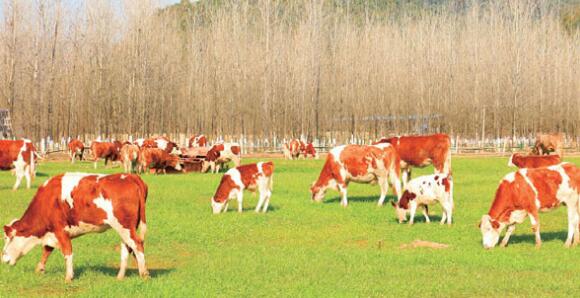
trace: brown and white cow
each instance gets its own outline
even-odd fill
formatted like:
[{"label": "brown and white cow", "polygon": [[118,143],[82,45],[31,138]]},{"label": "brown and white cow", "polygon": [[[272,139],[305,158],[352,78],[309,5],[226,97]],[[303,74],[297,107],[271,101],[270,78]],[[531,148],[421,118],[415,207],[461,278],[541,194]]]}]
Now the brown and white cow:
[{"label": "brown and white cow", "polygon": [[444,134],[433,134],[435,135],[417,136],[404,136],[388,138],[384,138],[376,143],[390,143],[397,151],[401,160],[402,178],[404,186],[411,178],[411,167],[417,167],[421,168],[433,164],[435,172],[435,174],[447,174],[451,173],[451,141],[448,135]]},{"label": "brown and white cow", "polygon": [[308,144],[303,144],[303,146],[301,146],[302,156],[303,154],[304,158],[308,158],[308,156],[310,156],[315,159],[319,159],[318,154],[313,144],[311,143],[306,143]]},{"label": "brown and white cow", "polygon": [[219,144],[213,145],[207,153],[206,159],[204,163],[202,168],[202,172],[207,172],[209,168],[213,174],[219,172],[221,166],[228,163],[228,162],[233,161],[236,167],[240,166],[241,160],[241,148],[239,144],[235,143],[223,143]]},{"label": "brown and white cow", "polygon": [[90,148],[93,156],[94,167],[96,170],[98,160],[102,158],[105,160],[105,166],[107,166],[109,160],[112,161],[118,161],[120,157],[120,150],[123,144],[117,141],[113,142],[107,142],[93,141]]},{"label": "brown and white cow", "polygon": [[136,173],[137,169],[139,157],[139,153],[140,151],[138,146],[133,144],[124,144],[122,148],[120,153],[125,173]]},{"label": "brown and white cow", "polygon": [[140,146],[142,148],[157,148],[162,150],[168,153],[174,153],[174,150],[179,150],[178,145],[165,137],[157,137],[155,138],[145,139]]},{"label": "brown and white cow", "polygon": [[186,157],[206,157],[210,149],[211,148],[205,147],[193,147],[189,148],[181,148],[181,156]]},{"label": "brown and white cow", "polygon": [[178,171],[182,171],[182,168],[179,156],[165,152],[165,151],[158,148],[143,148],[140,152],[139,159],[140,167],[140,171],[144,171],[146,172],[150,169],[154,169],[156,175],[160,172],[166,174],[166,170],[170,167]]},{"label": "brown and white cow", "polygon": [[452,224],[452,213],[454,208],[453,195],[453,182],[451,174],[433,174],[419,177],[411,180],[407,185],[398,203],[392,202],[392,204],[395,208],[400,223],[406,220],[407,213],[410,214],[409,224],[413,224],[417,207],[423,207],[423,214],[427,223],[431,221],[428,215],[428,206],[438,202],[442,205],[443,213],[440,224]]},{"label": "brown and white cow", "polygon": [[563,159],[563,153],[564,133],[549,133],[551,134],[537,133],[536,140],[532,152],[538,155],[548,155],[552,152],[556,152]]},{"label": "brown and white cow", "polygon": [[13,190],[17,190],[23,178],[26,178],[26,184],[28,189],[30,188],[32,179],[34,178],[35,174],[36,149],[30,140],[22,139],[24,140],[0,140],[0,170],[9,170],[14,169],[14,173],[16,177],[16,181],[13,187]]},{"label": "brown and white cow", "polygon": [[211,202],[212,209],[214,214],[227,211],[228,207],[228,201],[232,199],[237,199],[238,203],[238,212],[242,213],[243,199],[243,190],[255,191],[258,190],[259,194],[259,201],[255,209],[257,213],[261,210],[265,213],[267,211],[273,187],[273,178],[274,166],[272,162],[259,162],[255,164],[244,165],[228,170],[222,178],[214,196],[212,197]]},{"label": "brown and white cow", "polygon": [[534,168],[545,167],[561,163],[561,158],[557,155],[549,155],[545,156],[537,155],[528,155],[528,156],[517,153],[513,153],[508,161],[508,167],[529,168]]},{"label": "brown and white cow", "polygon": [[[121,261],[118,279],[124,278],[129,255],[132,251],[136,258],[141,277],[148,277],[145,261],[143,242],[146,231],[145,205],[148,191],[146,184],[136,175],[119,174],[107,175],[76,173],[66,173],[54,177],[46,181],[38,190],[22,217],[4,226],[4,248],[2,254],[2,262],[12,265],[36,246],[41,244],[43,252],[41,259],[36,268],[37,272],[44,272],[47,259],[55,248],[59,248],[63,253],[66,265],[65,281],[70,281],[74,278],[72,239],[91,232],[102,232],[112,227],[121,237]],[[139,236],[136,229],[140,230]]]},{"label": "brown and white cow", "polygon": [[360,145],[345,145],[336,147],[330,150],[325,163],[317,181],[314,182],[310,190],[312,194],[312,200],[319,202],[323,200],[326,192],[329,188],[338,190],[341,196],[341,205],[345,207],[348,205],[347,194],[347,190],[349,182],[363,183],[373,183],[378,182],[381,192],[378,205],[382,206],[388,191],[389,183],[393,186],[397,198],[400,198],[401,191],[400,176],[400,160],[398,155],[394,148],[389,144],[379,144],[370,146]]},{"label": "brown and white cow", "polygon": [[580,241],[579,225],[580,175],[580,169],[574,165],[567,163],[548,167],[532,169],[522,169],[508,174],[501,180],[491,207],[488,214],[483,215],[480,224],[484,249],[492,248],[498,243],[501,231],[507,226],[507,230],[500,246],[506,246],[511,235],[515,229],[515,225],[522,222],[529,216],[535,235],[536,247],[541,245],[539,212],[553,209],[563,204],[567,205],[568,215],[568,235],[565,244],[568,247]]},{"label": "brown and white cow", "polygon": [[293,139],[288,142],[289,143],[284,143],[282,146],[283,153],[286,159],[291,159],[289,160],[298,159],[302,150],[301,149],[303,143],[299,140],[297,139]]},{"label": "brown and white cow", "polygon": [[201,134],[199,135],[195,135],[191,136],[188,142],[189,148],[206,147],[207,145],[207,139],[205,135]]},{"label": "brown and white cow", "polygon": [[82,141],[81,141],[77,139],[72,139],[68,144],[69,155],[71,159],[71,163],[75,164],[74,163],[76,158],[78,157],[80,161],[82,161],[85,147]]}]

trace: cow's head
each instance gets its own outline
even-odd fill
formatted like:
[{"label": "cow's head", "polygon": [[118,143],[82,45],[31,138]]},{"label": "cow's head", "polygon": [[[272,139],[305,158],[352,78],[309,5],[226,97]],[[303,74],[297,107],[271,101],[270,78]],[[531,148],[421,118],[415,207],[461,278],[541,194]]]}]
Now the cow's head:
[{"label": "cow's head", "polygon": [[318,184],[316,180],[311,186],[310,189],[311,195],[312,193],[311,199],[314,201],[318,202],[322,202],[325,196],[327,187]]},{"label": "cow's head", "polygon": [[19,258],[20,258],[26,254],[41,242],[39,238],[35,236],[20,236],[17,229],[18,221],[14,220],[8,225],[4,226],[4,247],[2,253],[2,262],[8,264],[12,266],[15,265]]},{"label": "cow's head", "polygon": [[225,204],[225,203],[216,202],[212,196],[211,201],[211,203],[213,214],[217,214],[221,213],[224,208]]},{"label": "cow's head", "polygon": [[398,202],[391,201],[392,206],[395,208],[398,221],[401,223],[407,220],[407,215],[409,211],[409,203],[416,198],[416,194],[411,192],[407,190],[405,190],[402,195]]},{"label": "cow's head", "polygon": [[485,214],[487,215],[483,215],[481,221],[479,225],[482,235],[482,241],[484,249],[490,249],[494,247],[498,243],[501,231],[504,225],[496,220],[492,219],[489,215]]}]

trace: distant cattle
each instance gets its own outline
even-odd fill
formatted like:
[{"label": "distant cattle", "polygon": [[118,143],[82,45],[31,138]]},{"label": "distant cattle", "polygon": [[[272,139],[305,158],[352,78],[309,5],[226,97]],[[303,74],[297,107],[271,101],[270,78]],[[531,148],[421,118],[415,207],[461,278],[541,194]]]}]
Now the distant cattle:
[{"label": "distant cattle", "polygon": [[292,139],[287,143],[282,144],[283,153],[286,159],[290,159],[290,160],[299,158],[303,144],[300,140],[296,139]]},{"label": "distant cattle", "polygon": [[154,169],[156,174],[161,172],[166,173],[168,168],[174,169],[178,171],[182,171],[182,168],[179,156],[172,154],[170,154],[160,149],[156,148],[144,148],[140,150],[139,160],[140,166],[140,170],[146,172],[150,169]]},{"label": "distant cattle", "polygon": [[409,224],[413,224],[417,207],[423,207],[423,212],[426,222],[431,222],[428,213],[428,205],[434,204],[438,202],[442,205],[443,213],[440,224],[446,223],[451,225],[452,219],[452,214],[454,206],[453,197],[453,183],[452,176],[448,174],[433,174],[419,177],[411,180],[407,185],[400,199],[397,203],[391,202],[395,208],[400,223],[406,220],[406,213],[410,214]]},{"label": "distant cattle", "polygon": [[318,153],[312,143],[306,143],[308,144],[303,144],[301,151],[302,151],[302,155],[306,158],[309,156],[315,159],[318,159]]},{"label": "distant cattle", "polygon": [[401,193],[400,176],[400,159],[394,148],[389,144],[379,144],[370,146],[358,145],[345,145],[336,147],[331,150],[328,155],[325,163],[317,181],[314,182],[311,188],[312,199],[319,202],[323,200],[326,192],[329,188],[338,190],[341,196],[341,205],[345,207],[348,205],[347,194],[347,189],[349,182],[364,183],[373,183],[378,182],[381,192],[378,205],[382,206],[388,191],[389,186],[389,182],[394,188],[397,198],[400,198]]},{"label": "distant cattle", "polygon": [[508,174],[501,180],[491,207],[488,214],[483,215],[480,224],[484,248],[492,248],[498,243],[501,231],[507,226],[507,230],[500,246],[506,246],[511,235],[515,229],[515,225],[522,222],[529,216],[535,236],[537,246],[541,246],[539,211],[550,211],[564,203],[568,208],[568,235],[565,244],[568,247],[580,241],[579,223],[580,175],[580,168],[568,163],[563,164],[548,167],[532,169],[522,169]]},{"label": "distant cattle", "polygon": [[191,148],[202,147],[206,147],[207,145],[207,139],[205,135],[201,134],[202,135],[195,135],[191,136],[188,143],[190,149]]},{"label": "distant cattle", "polygon": [[168,153],[174,153],[174,150],[179,150],[178,145],[165,137],[157,137],[155,138],[146,139],[141,143],[140,147],[143,148],[157,148],[162,150]]},{"label": "distant cattle", "polygon": [[132,252],[136,258],[140,276],[145,277],[149,274],[146,268],[143,242],[146,231],[145,207],[148,190],[146,185],[138,176],[123,174],[106,175],[75,173],[66,173],[54,177],[46,181],[39,189],[21,218],[13,221],[4,227],[5,242],[2,258],[3,263],[15,265],[18,260],[38,245],[42,246],[42,257],[36,268],[37,272],[44,272],[47,259],[55,248],[59,248],[64,256],[66,267],[65,280],[70,281],[74,278],[72,239],[91,232],[100,233],[112,227],[122,239],[120,268],[117,278],[124,278],[129,255]]},{"label": "distant cattle", "polygon": [[133,173],[137,172],[138,161],[139,157],[139,152],[140,150],[138,146],[133,144],[124,144],[122,148],[120,153],[125,173]]},{"label": "distant cattle", "polygon": [[206,160],[203,165],[202,172],[207,172],[209,168],[213,174],[219,172],[221,166],[231,161],[233,162],[237,168],[241,162],[241,148],[239,144],[235,143],[222,143],[220,144],[213,145],[207,153]]},{"label": "distant cattle", "polygon": [[70,159],[71,157],[71,163],[74,163],[76,158],[78,158],[81,162],[83,159],[84,149],[85,149],[84,145],[81,140],[76,139],[72,139],[68,144],[68,148]]},{"label": "distant cattle", "polygon": [[98,160],[102,158],[105,160],[105,165],[106,167],[109,161],[118,161],[120,158],[120,150],[123,144],[117,141],[113,142],[105,142],[93,141],[90,148],[93,156],[94,167],[96,170]]},{"label": "distant cattle", "polygon": [[436,175],[442,173],[447,174],[451,173],[451,141],[448,135],[444,134],[436,134],[424,136],[404,136],[388,138],[384,138],[376,143],[389,143],[394,146],[401,159],[401,163],[403,186],[411,179],[411,167],[424,167],[433,163]]},{"label": "distant cattle", "polygon": [[16,181],[13,187],[13,190],[17,190],[23,178],[26,178],[27,188],[30,188],[32,179],[34,178],[35,174],[36,149],[30,140],[22,139],[24,140],[0,140],[0,170],[9,170],[14,169],[14,173],[16,177]]},{"label": "distant cattle", "polygon": [[533,149],[533,153],[539,155],[548,155],[552,152],[556,152],[563,159],[563,151],[564,133],[555,133],[549,134],[537,133],[536,140]]},{"label": "distant cattle", "polygon": [[554,165],[561,163],[561,160],[559,156],[555,155],[542,156],[532,155],[528,156],[519,154],[520,153],[515,153],[510,156],[510,158],[508,162],[508,166],[512,167],[525,168],[533,168],[544,167]]},{"label": "distant cattle", "polygon": [[260,210],[265,213],[267,211],[273,187],[273,178],[274,166],[272,162],[258,162],[260,163],[244,165],[228,170],[223,176],[214,196],[212,197],[211,202],[212,209],[214,214],[227,211],[228,207],[228,201],[232,199],[237,199],[238,203],[238,213],[243,211],[243,190],[255,191],[258,190],[259,194],[259,201],[254,212],[260,212]]}]

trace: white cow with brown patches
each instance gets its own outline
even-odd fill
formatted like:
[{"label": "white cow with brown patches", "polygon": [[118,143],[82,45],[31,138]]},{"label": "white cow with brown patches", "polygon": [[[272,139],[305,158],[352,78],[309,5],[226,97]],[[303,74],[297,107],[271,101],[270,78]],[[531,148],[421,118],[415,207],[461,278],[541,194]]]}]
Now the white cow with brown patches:
[{"label": "white cow with brown patches", "polygon": [[145,261],[143,242],[146,231],[145,204],[148,190],[144,182],[137,175],[125,174],[104,175],[77,173],[68,173],[56,176],[48,180],[40,187],[23,216],[4,227],[4,248],[2,254],[2,262],[13,265],[23,256],[36,246],[41,245],[43,249],[42,257],[37,267],[37,272],[44,272],[47,259],[55,248],[59,248],[64,255],[66,266],[65,280],[70,281],[74,278],[72,239],[88,233],[102,232],[112,227],[121,237],[121,261],[118,279],[124,278],[129,254],[133,252],[138,264],[139,272],[142,277],[148,277]]},{"label": "white cow with brown patches", "polygon": [[433,175],[421,176],[411,180],[406,186],[400,200],[397,203],[391,202],[395,208],[400,223],[406,220],[407,213],[410,213],[410,217],[409,224],[413,224],[416,211],[418,207],[424,207],[423,212],[426,222],[431,222],[428,213],[428,205],[432,205],[438,202],[442,205],[443,213],[440,224],[446,223],[451,225],[452,219],[452,214],[454,206],[453,197],[453,182],[451,174],[435,174]]},{"label": "white cow with brown patches", "polygon": [[31,186],[31,182],[35,175],[36,149],[30,140],[24,139],[22,140],[0,140],[0,170],[13,170],[16,177],[16,181],[13,187],[13,190],[18,189],[24,177],[26,179],[26,183],[28,190]]},{"label": "white cow with brown patches", "polygon": [[216,214],[227,211],[228,207],[228,201],[232,199],[237,199],[238,203],[238,212],[242,213],[243,193],[244,190],[254,191],[258,189],[260,198],[255,210],[258,213],[261,209],[264,214],[267,210],[272,192],[274,166],[272,162],[260,162],[256,164],[249,164],[230,169],[226,172],[222,178],[214,196],[212,197],[211,202],[213,213]]}]

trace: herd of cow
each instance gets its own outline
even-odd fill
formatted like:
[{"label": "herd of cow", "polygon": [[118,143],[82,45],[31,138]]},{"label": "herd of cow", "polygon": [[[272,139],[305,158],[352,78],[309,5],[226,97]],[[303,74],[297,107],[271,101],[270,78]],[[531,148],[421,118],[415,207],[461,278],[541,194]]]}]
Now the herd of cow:
[{"label": "herd of cow", "polygon": [[[36,271],[43,272],[48,257],[55,248],[59,248],[65,257],[67,282],[73,279],[73,256],[71,239],[92,232],[101,232],[112,227],[121,237],[121,262],[118,278],[124,278],[129,255],[133,254],[137,261],[140,275],[145,278],[148,274],[145,264],[143,243],[146,231],[145,210],[148,188],[141,178],[132,172],[141,173],[151,168],[158,172],[171,168],[180,171],[180,158],[185,155],[204,156],[203,165],[204,171],[218,172],[221,165],[233,160],[236,165],[224,174],[211,201],[213,213],[227,212],[229,200],[237,199],[238,211],[242,213],[243,191],[259,191],[259,199],[255,212],[267,212],[272,193],[274,162],[262,162],[240,165],[241,147],[234,143],[218,143],[208,148],[206,138],[202,135],[189,139],[189,148],[180,150],[177,145],[164,137],[131,142],[92,142],[90,147],[95,164],[100,159],[123,162],[125,173],[109,175],[78,173],[65,173],[48,179],[39,189],[22,217],[4,226],[4,248],[2,254],[2,262],[14,265],[18,259],[40,244],[43,252]],[[451,224],[454,209],[451,161],[451,140],[445,133],[426,136],[405,136],[382,139],[371,145],[342,145],[330,149],[318,178],[310,188],[312,201],[322,201],[328,189],[339,191],[342,206],[348,206],[347,191],[349,183],[378,183],[380,187],[379,205],[383,205],[390,187],[398,200],[392,202],[398,221],[413,223],[416,210],[421,209],[426,221],[430,222],[428,206],[437,203],[441,204],[443,212],[440,224]],[[513,154],[507,164],[521,169],[507,175],[501,180],[489,212],[481,217],[480,227],[484,248],[491,248],[498,244],[501,231],[508,227],[500,246],[506,245],[517,224],[529,217],[536,237],[536,245],[541,245],[539,212],[553,209],[564,203],[568,211],[568,235],[565,243],[567,247],[580,243],[580,169],[573,164],[562,163],[558,155],[529,155]],[[13,169],[16,176],[15,190],[25,177],[29,188],[35,173],[36,152],[30,140],[0,141],[0,169]],[[284,157],[296,160],[300,155],[318,157],[314,145],[292,140],[283,146]],[[71,162],[78,158],[82,160],[85,147],[81,141],[74,140],[69,143]],[[423,167],[433,164],[435,173],[411,179],[412,167]],[[541,152],[548,154],[552,145],[540,141]]]}]

